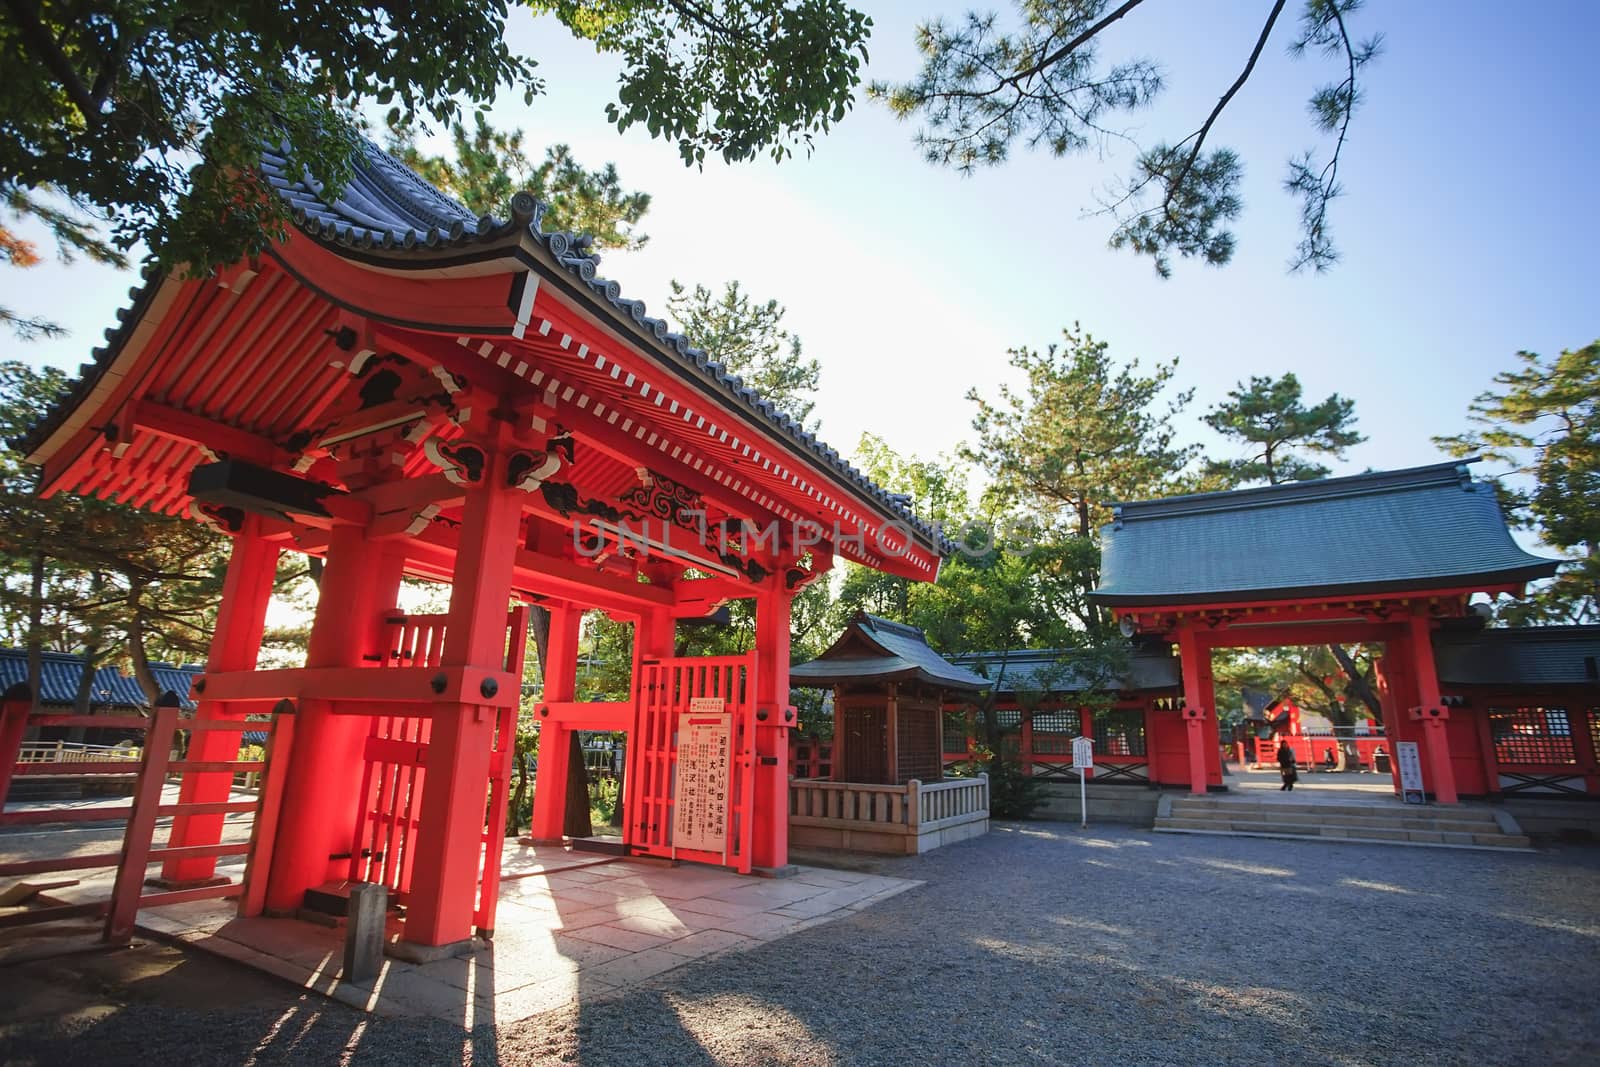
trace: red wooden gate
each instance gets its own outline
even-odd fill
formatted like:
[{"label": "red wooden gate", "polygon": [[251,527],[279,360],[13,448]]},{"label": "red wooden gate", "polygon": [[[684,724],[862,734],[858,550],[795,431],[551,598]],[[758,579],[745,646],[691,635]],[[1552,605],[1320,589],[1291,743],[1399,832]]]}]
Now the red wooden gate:
[{"label": "red wooden gate", "polygon": [[[431,724],[428,716],[374,715],[365,750],[356,843],[351,851],[348,879],[384,884],[395,901],[404,904],[409,893],[413,860],[413,836],[419,827]],[[498,712],[486,791],[485,822],[482,832],[483,852],[475,925],[484,930],[493,930],[518,710],[511,706]],[[442,661],[446,631],[444,615],[409,615],[390,618],[393,635],[384,665],[438,667]],[[505,671],[520,676],[524,666],[528,617],[525,606],[508,613]]]},{"label": "red wooden gate", "polygon": [[[627,750],[625,841],[636,853],[736,867],[741,873],[749,873],[752,865],[756,652],[742,656],[669,658],[642,661],[636,699],[636,721]],[[679,716],[691,711],[691,701],[699,698],[719,699],[730,716],[728,790],[725,799],[724,853],[678,846],[674,840]]]}]

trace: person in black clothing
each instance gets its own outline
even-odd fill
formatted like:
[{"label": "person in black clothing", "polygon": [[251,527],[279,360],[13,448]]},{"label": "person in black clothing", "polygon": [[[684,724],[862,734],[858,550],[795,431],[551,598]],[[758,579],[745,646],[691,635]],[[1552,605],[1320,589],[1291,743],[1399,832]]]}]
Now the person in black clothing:
[{"label": "person in black clothing", "polygon": [[1279,748],[1277,758],[1283,783],[1279,791],[1292,791],[1298,776],[1294,749],[1289,745],[1283,742]]}]

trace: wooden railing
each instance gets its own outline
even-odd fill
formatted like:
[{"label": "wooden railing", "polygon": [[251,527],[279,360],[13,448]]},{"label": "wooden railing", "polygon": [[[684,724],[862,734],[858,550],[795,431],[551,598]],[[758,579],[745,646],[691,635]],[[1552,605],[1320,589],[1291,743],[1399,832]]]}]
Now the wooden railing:
[{"label": "wooden railing", "polygon": [[912,793],[915,826],[934,828],[970,819],[976,813],[981,812],[986,818],[990,805],[988,775],[982,774],[974,778],[953,778],[925,785],[912,781],[908,786],[916,787]]},{"label": "wooden railing", "polygon": [[[18,750],[16,763],[33,765],[44,764],[125,763],[127,768],[112,773],[137,774],[142,758],[142,749],[138,747],[95,745],[75,742],[55,741],[51,742],[30,742],[22,744]],[[48,769],[41,768],[31,771],[35,775],[48,775]],[[76,774],[76,769],[62,772]]]},{"label": "wooden railing", "polygon": [[811,821],[816,825],[845,822],[854,824],[867,823],[883,827],[909,825],[908,791],[921,785],[914,781],[905,785],[875,785],[813,780],[795,780],[790,782],[790,811],[791,823],[798,819]]},{"label": "wooden railing", "polygon": [[913,780],[901,786],[796,779],[789,782],[791,840],[798,844],[892,853],[916,853],[968,835],[965,829],[948,838],[943,832],[976,823],[970,832],[983,833],[989,816],[989,782],[986,774],[971,778],[954,778],[928,784]]}]

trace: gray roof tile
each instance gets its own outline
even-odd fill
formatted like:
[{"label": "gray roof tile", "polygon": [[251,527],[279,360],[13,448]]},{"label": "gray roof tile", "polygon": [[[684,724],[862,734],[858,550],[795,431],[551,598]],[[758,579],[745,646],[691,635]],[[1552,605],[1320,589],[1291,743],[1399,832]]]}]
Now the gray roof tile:
[{"label": "gray roof tile", "polygon": [[804,687],[827,687],[847,681],[890,681],[915,680],[943,688],[975,691],[988,687],[985,679],[943,658],[927,644],[922,629],[893,622],[863,612],[858,613],[841,636],[817,659],[791,667],[790,676],[792,685]]},{"label": "gray roof tile", "polygon": [[951,656],[951,661],[986,677],[985,689],[995,685],[1002,695],[1015,695],[1019,689],[1028,692],[1070,693],[1095,688],[1117,691],[1170,689],[1181,686],[1179,659],[1167,651],[1142,649],[1133,650],[1128,662],[1128,670],[1123,677],[1100,680],[1087,677],[1073,665],[1074,649],[1040,649],[976,652]]},{"label": "gray roof tile", "polygon": [[1552,575],[1558,563],[1525,553],[1512,540],[1491,485],[1472,481],[1464,464],[1450,463],[1403,470],[1117,505],[1115,523],[1103,530],[1102,581],[1092,597],[1109,605],[1160,604],[1420,588],[1533,579]]},{"label": "gray roof tile", "polygon": [[[83,669],[82,656],[49,651],[42,653],[41,676],[41,705],[53,708],[70,708],[74,703]],[[149,703],[137,681],[114,667],[104,666],[96,670],[90,698],[92,708],[143,709]],[[193,711],[194,703],[189,697],[191,678],[204,670],[198,666],[186,665],[181,667],[152,663],[152,671],[163,690],[176,692],[184,709]],[[0,648],[0,690],[27,681],[27,653],[25,649]]]}]

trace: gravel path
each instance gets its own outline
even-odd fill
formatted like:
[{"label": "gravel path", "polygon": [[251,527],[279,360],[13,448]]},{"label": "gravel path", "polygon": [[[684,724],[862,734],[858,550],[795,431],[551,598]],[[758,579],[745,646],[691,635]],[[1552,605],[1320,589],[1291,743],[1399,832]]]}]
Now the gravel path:
[{"label": "gravel path", "polygon": [[[1407,1064],[1600,1062],[1600,849],[1575,847],[1528,855],[1198,837],[1032,824],[998,828],[989,837],[876,869],[927,883],[858,914],[744,953],[715,957],[672,972],[626,995],[540,1016],[497,1033],[485,1026],[468,1037],[441,1024],[376,1019],[251,978],[214,1014],[172,1007],[158,976],[134,983],[108,1008],[3,1006],[24,983],[72,983],[60,963],[0,969],[0,1059],[10,1063],[507,1063],[826,1063],[977,1062]],[[216,961],[187,959],[189,988],[235,974]]]}]

